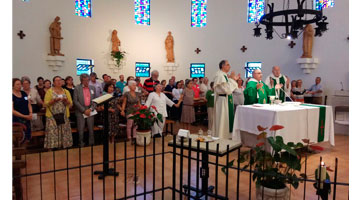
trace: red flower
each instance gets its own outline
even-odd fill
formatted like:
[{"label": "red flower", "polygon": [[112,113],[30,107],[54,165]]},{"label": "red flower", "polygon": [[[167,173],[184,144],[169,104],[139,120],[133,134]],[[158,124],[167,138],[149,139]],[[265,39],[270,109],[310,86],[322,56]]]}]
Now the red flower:
[{"label": "red flower", "polygon": [[146,118],[146,115],[145,114],[141,114],[140,117],[141,118]]},{"label": "red flower", "polygon": [[158,109],[154,106],[151,106],[151,108],[153,108],[154,110]]},{"label": "red flower", "polygon": [[141,106],[137,104],[133,106],[135,107],[136,108],[140,107]]},{"label": "red flower", "polygon": [[137,115],[141,113],[138,111],[134,114]]},{"label": "red flower", "polygon": [[263,131],[267,129],[267,127],[265,128],[259,125],[257,127],[258,131]]},{"label": "red flower", "polygon": [[310,148],[314,150],[321,151],[325,150],[324,149],[323,147],[319,146],[311,145]]},{"label": "red flower", "polygon": [[151,119],[152,118],[149,114],[148,118]]},{"label": "red flower", "polygon": [[144,105],[140,107],[140,110],[147,109],[147,107],[148,106]]},{"label": "red flower", "polygon": [[261,143],[256,144],[256,147],[259,147],[264,145],[264,142],[259,142]]},{"label": "red flower", "polygon": [[284,126],[278,125],[274,125],[268,130],[272,131],[276,131],[284,128]]}]

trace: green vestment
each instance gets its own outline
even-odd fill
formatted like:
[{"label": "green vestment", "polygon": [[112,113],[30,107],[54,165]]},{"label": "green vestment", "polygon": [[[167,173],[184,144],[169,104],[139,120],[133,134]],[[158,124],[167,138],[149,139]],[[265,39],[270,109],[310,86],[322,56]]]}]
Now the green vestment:
[{"label": "green vestment", "polygon": [[251,79],[247,84],[245,91],[244,89],[244,94],[245,100],[244,105],[249,105],[257,103],[261,104],[265,104],[269,102],[268,97],[270,95],[275,95],[275,88],[269,89],[269,88],[264,82],[260,81],[260,83],[264,83],[263,84],[262,88],[258,89],[257,90],[256,86],[258,82],[256,81],[252,81],[256,79]]}]

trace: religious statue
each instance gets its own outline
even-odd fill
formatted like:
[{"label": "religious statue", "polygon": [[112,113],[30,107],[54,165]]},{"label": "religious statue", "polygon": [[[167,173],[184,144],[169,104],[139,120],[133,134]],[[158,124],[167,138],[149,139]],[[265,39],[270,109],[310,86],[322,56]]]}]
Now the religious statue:
[{"label": "religious statue", "polygon": [[115,30],[113,30],[112,33],[111,42],[112,40],[112,53],[119,52],[119,50],[120,52],[119,47],[121,43],[117,35],[117,31]]},{"label": "religious statue", "polygon": [[174,44],[174,40],[173,36],[172,36],[170,31],[169,31],[165,41],[165,46],[167,53],[167,62],[169,63],[173,63],[175,62],[174,55],[174,48],[173,50]]},{"label": "religious statue", "polygon": [[312,58],[312,50],[314,34],[314,30],[311,24],[307,24],[309,25],[306,25],[303,34],[303,56],[302,54],[301,58]]},{"label": "religious statue", "polygon": [[60,44],[60,40],[64,38],[62,37],[61,36],[61,25],[60,18],[58,15],[51,24],[49,28],[51,36],[50,37],[50,52],[52,52],[48,55],[55,56],[64,56],[64,54],[60,53],[61,46]]}]

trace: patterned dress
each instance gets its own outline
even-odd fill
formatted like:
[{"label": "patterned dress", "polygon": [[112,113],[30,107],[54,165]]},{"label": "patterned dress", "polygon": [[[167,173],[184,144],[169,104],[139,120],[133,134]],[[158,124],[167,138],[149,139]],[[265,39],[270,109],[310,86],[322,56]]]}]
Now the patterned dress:
[{"label": "patterned dress", "polygon": [[183,98],[183,104],[181,116],[181,122],[186,123],[191,123],[195,122],[195,110],[193,105],[194,103],[194,91],[186,88],[186,89],[183,90],[184,97]]},{"label": "patterned dress", "polygon": [[109,123],[109,136],[116,136],[120,129],[119,126],[119,109],[117,107],[118,104],[120,104],[120,98],[113,98],[109,103],[109,108],[111,108],[115,110],[115,113],[109,112],[108,111]]},{"label": "patterned dress", "polygon": [[[68,117],[66,117],[66,107],[63,103],[62,101],[57,101],[59,102],[56,102],[50,107],[52,114],[63,113],[65,118],[65,123],[58,126],[53,116],[49,117],[46,118],[46,130],[45,128],[46,133],[44,143],[44,148],[61,148],[61,147],[65,148],[70,147],[73,145],[73,141],[70,123]],[[52,99],[55,99],[58,95],[54,92],[52,94]],[[66,95],[63,95],[64,98],[66,98]]]}]

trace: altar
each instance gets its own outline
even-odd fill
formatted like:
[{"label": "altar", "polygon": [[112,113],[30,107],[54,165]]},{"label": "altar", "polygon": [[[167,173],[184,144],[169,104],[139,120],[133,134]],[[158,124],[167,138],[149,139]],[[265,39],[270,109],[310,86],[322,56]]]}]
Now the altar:
[{"label": "altar", "polygon": [[[252,105],[241,105],[237,106],[235,116],[232,137],[233,140],[241,141],[244,146],[254,146],[258,143],[255,137],[260,133],[257,128],[258,125],[269,128],[273,125],[281,125],[285,127],[281,130],[277,131],[276,134],[282,136],[285,143],[290,142],[296,143],[301,142],[303,143],[302,139],[308,139],[312,142],[318,143],[319,142],[329,142],[333,146],[335,145],[334,136],[334,125],[332,107],[324,105],[305,104],[297,105],[286,105],[282,104],[278,105],[260,104],[256,104]],[[267,130],[268,132],[268,136],[275,134]]]}]

